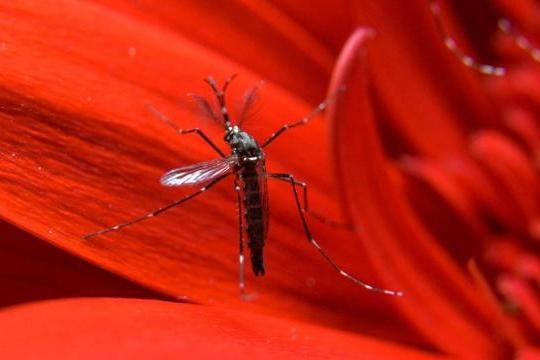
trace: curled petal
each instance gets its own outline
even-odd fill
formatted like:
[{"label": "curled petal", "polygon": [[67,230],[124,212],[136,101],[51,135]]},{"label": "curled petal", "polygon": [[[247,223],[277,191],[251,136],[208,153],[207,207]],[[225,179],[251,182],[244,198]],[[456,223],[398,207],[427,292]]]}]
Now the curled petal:
[{"label": "curled petal", "polygon": [[536,236],[530,227],[531,223],[535,223],[540,213],[540,209],[535,199],[540,196],[538,184],[538,177],[534,168],[524,152],[514,143],[505,137],[494,132],[484,131],[475,135],[471,143],[471,151],[473,155],[486,169],[489,175],[494,178],[493,182],[499,185],[499,196],[504,196],[503,191],[506,193],[507,201],[507,206],[512,206],[516,221],[517,230],[526,233],[530,231]]},{"label": "curled petal", "polygon": [[481,272],[474,260],[470,260],[468,263],[468,269],[479,291],[479,293],[485,300],[485,305],[491,308],[493,316],[494,329],[495,328],[502,333],[501,334],[510,341],[515,348],[524,348],[527,343],[527,341],[524,336],[519,330],[515,323],[512,322],[509,316],[505,314],[497,298],[490,287],[488,282]]},{"label": "curled petal", "polygon": [[[477,72],[467,68],[446,49],[430,11],[427,1],[402,2],[397,6],[394,0],[381,0],[376,2],[364,1],[352,1],[354,14],[358,24],[372,26],[377,32],[378,41],[374,42],[371,47],[369,61],[373,80],[374,112],[380,116],[379,126],[397,135],[399,149],[410,153],[436,157],[441,157],[458,152],[462,149],[466,140],[465,130],[473,127],[492,124],[496,121],[493,107],[488,103]],[[410,36],[414,32],[414,39]]]},{"label": "curled petal", "polygon": [[[458,267],[453,263],[425,230],[408,205],[404,195],[395,187],[386,170],[387,162],[380,144],[371,107],[366,67],[365,53],[367,40],[372,37],[372,31],[359,28],[350,38],[341,54],[332,82],[332,90],[345,86],[347,90],[330,109],[335,160],[343,193],[343,199],[346,209],[357,226],[363,229],[360,239],[364,249],[385,283],[405,291],[405,296],[394,302],[415,326],[436,346],[450,353],[466,355],[473,348],[478,351],[479,356],[493,356],[497,348],[490,338],[487,320],[489,315]],[[453,328],[452,332],[445,332],[440,329]]]}]

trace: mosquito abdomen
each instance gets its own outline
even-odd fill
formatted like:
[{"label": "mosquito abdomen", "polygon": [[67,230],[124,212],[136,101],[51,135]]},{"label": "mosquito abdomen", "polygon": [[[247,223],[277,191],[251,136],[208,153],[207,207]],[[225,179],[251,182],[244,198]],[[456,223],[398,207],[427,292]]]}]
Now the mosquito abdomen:
[{"label": "mosquito abdomen", "polygon": [[264,261],[263,253],[268,226],[267,219],[268,213],[266,197],[266,180],[260,172],[263,165],[256,163],[251,164],[245,164],[239,174],[242,185],[242,191],[244,210],[244,216],[248,241],[247,245],[250,251],[250,256],[253,273],[257,276],[265,274]]}]

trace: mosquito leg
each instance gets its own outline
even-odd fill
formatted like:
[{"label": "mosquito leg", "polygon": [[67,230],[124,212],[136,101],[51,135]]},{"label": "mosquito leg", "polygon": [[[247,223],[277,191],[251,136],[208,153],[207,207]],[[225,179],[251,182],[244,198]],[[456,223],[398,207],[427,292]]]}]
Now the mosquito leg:
[{"label": "mosquito leg", "polygon": [[157,209],[140,217],[131,220],[127,222],[110,227],[106,228],[102,230],[84,235],[83,238],[87,239],[102,235],[111,232],[116,231],[120,229],[151,218],[157,216],[162,213],[172,208],[176,207],[189,200],[203,193],[223,179],[230,174],[226,174],[212,181],[206,186],[201,188],[197,191],[183,198],[163,207]]},{"label": "mosquito leg", "polygon": [[238,180],[236,178],[234,184],[237,195],[239,230],[239,284],[240,296],[241,300],[246,301],[251,301],[255,300],[257,296],[255,292],[250,294],[246,292],[245,279],[245,267],[244,244],[244,235],[243,216],[243,212],[240,183],[239,185]]},{"label": "mosquito leg", "polygon": [[239,229],[239,286],[240,294],[241,298],[245,298],[245,281],[244,276],[245,272],[244,267],[244,259],[245,261],[244,252],[244,242],[243,237],[244,235],[243,220],[242,201],[240,192],[241,190],[239,183],[238,185],[238,180],[235,179],[234,185],[237,196],[238,215]]},{"label": "mosquito leg", "polygon": [[435,20],[438,31],[444,40],[444,43],[448,50],[454,54],[464,65],[477,71],[485,75],[500,76],[504,76],[507,70],[503,67],[499,67],[487,64],[480,63],[465,53],[459,48],[455,39],[448,35],[441,19],[441,9],[438,0],[429,0],[430,10]]},{"label": "mosquito leg", "polygon": [[502,18],[498,20],[498,28],[505,34],[512,38],[516,45],[520,48],[525,51],[531,56],[534,61],[540,62],[540,49],[533,44],[528,38],[516,30],[508,18]]},{"label": "mosquito leg", "polygon": [[325,110],[331,101],[335,100],[335,99],[339,92],[330,96],[322,102],[316,107],[306,116],[300,120],[292,123],[286,124],[273,133],[262,143],[261,147],[264,148],[286,131],[292,128],[307,124],[309,122]]},{"label": "mosquito leg", "polygon": [[170,126],[180,135],[190,134],[195,133],[200,137],[218,153],[222,158],[227,156],[218,148],[216,144],[213,143],[203,131],[198,128],[185,129],[181,129],[180,127],[164,114],[148,103],[146,106],[149,111],[154,114],[157,118],[161,120]]},{"label": "mosquito leg", "polygon": [[283,178],[287,178],[292,187],[295,201],[298,211],[306,236],[311,244],[330,265],[342,276],[355,283],[356,284],[361,286],[368,290],[382,293],[387,295],[396,296],[403,296],[403,292],[399,291],[389,290],[373,286],[362,281],[351,275],[345,271],[333,260],[327,255],[312,235],[307,223],[297,190],[297,183],[292,175],[288,174],[268,174],[268,176],[282,179]]},{"label": "mosquito leg", "polygon": [[[345,229],[347,230],[354,231],[355,229],[354,225],[347,223],[331,219],[329,219],[323,215],[320,214],[309,208],[308,195],[308,186],[306,183],[298,181],[294,179],[293,180],[296,186],[301,186],[303,194],[302,195],[303,202],[302,211],[310,216],[316,220],[322,223],[332,227]],[[289,174],[267,174],[267,176],[283,181],[290,183]]]},{"label": "mosquito leg", "polygon": [[232,123],[229,116],[225,101],[225,93],[228,87],[231,82],[238,74],[234,74],[228,78],[221,89],[218,88],[217,83],[214,78],[210,77],[204,80],[209,84],[215,94],[217,99],[220,106],[220,110],[221,112],[226,126],[231,126]]}]

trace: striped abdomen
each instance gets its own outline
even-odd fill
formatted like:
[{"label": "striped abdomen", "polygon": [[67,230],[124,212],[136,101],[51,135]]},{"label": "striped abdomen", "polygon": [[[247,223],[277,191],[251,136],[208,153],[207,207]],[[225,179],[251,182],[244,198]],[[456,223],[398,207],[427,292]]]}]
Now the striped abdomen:
[{"label": "striped abdomen", "polygon": [[265,173],[265,168],[264,161],[262,160],[256,162],[244,163],[238,174],[241,182],[243,202],[244,218],[245,231],[247,235],[247,245],[250,251],[250,256],[253,272],[256,276],[265,274],[263,252],[268,229],[268,213],[267,190],[267,181],[263,174]]}]

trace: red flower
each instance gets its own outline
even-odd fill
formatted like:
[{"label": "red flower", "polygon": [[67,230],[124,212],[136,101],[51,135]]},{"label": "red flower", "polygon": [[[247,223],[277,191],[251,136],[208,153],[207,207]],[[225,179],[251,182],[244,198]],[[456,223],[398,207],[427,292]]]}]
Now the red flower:
[{"label": "red flower", "polygon": [[[2,218],[2,306],[54,299],[0,310],[2,357],[94,358],[99,357],[139,358],[224,357],[424,358],[445,354],[474,358],[497,358],[514,354],[533,359],[540,320],[536,282],[540,273],[535,251],[538,234],[538,132],[536,124],[538,73],[532,41],[537,37],[538,6],[528,1],[444,9],[444,25],[455,35],[472,24],[488,40],[494,23],[451,19],[451,9],[468,16],[483,14],[495,22],[501,10],[514,26],[494,42],[498,57],[489,46],[479,47],[479,57],[497,60],[509,69],[506,78],[485,77],[464,66],[445,47],[426,2],[362,1],[316,2],[307,9],[304,2],[203,2],[98,0],[88,1],[15,1],[0,5],[2,87],[0,91],[0,214]],[[348,219],[361,230],[355,234],[310,221],[315,236],[338,263],[361,279],[407,293],[400,299],[369,292],[339,277],[306,241],[289,186],[270,182],[270,229],[265,278],[247,277],[248,292],[257,293],[256,301],[244,303],[238,298],[236,209],[233,185],[222,183],[198,198],[153,219],[89,241],[81,240],[83,234],[122,222],[187,195],[191,189],[165,189],[157,181],[166,170],[216,157],[211,148],[195,137],[181,137],[147,111],[147,104],[153,105],[183,127],[201,126],[216,141],[223,137],[221,128],[201,120],[188,106],[184,92],[209,93],[201,79],[210,74],[221,80],[233,73],[241,74],[228,91],[230,102],[263,78],[266,82],[257,113],[245,126],[260,140],[285,123],[302,118],[324,97],[331,78],[330,93],[346,85],[327,116],[284,135],[267,152],[270,171],[291,173],[310,184],[310,206],[331,217]],[[517,34],[526,34],[531,46],[523,52],[516,45]],[[464,35],[457,42],[465,47]]]}]

